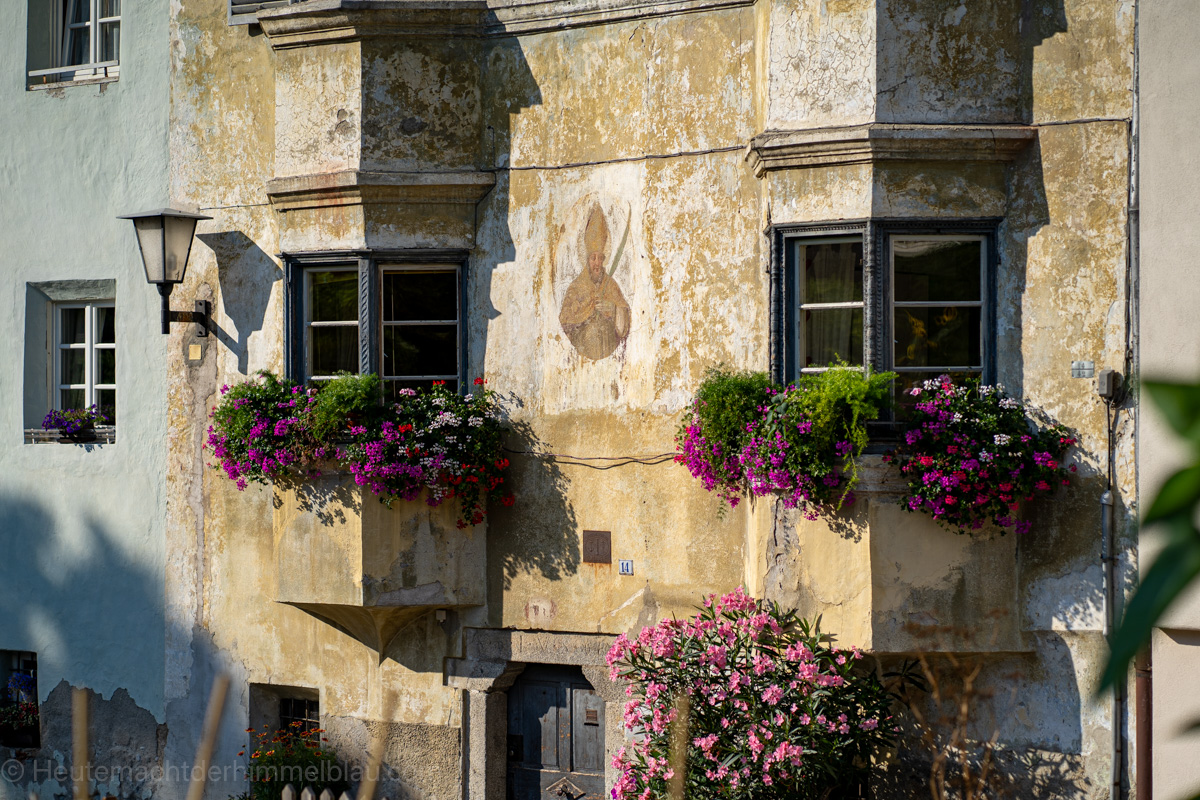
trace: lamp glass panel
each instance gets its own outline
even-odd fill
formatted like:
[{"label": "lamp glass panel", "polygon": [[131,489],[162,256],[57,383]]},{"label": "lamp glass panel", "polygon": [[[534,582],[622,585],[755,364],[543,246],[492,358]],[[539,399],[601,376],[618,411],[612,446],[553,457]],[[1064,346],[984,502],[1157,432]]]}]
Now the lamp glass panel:
[{"label": "lamp glass panel", "polygon": [[182,282],[185,276],[187,261],[197,221],[191,218],[181,217],[163,216],[164,230],[165,277],[168,282]]},{"label": "lamp glass panel", "polygon": [[133,220],[137,234],[148,282],[154,284],[166,282],[163,254],[163,219],[160,215],[151,217],[140,217]]}]

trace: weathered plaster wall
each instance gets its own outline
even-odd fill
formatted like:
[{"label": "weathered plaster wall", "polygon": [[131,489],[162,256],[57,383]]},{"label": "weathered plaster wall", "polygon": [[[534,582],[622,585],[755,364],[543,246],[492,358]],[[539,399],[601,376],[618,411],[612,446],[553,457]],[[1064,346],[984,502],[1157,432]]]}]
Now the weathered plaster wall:
[{"label": "weathered plaster wall", "polygon": [[[1138,21],[1139,75],[1139,177],[1140,215],[1139,290],[1140,374],[1147,378],[1195,381],[1200,373],[1200,340],[1193,311],[1200,296],[1193,265],[1200,239],[1194,223],[1197,206],[1191,188],[1200,173],[1196,133],[1200,111],[1190,87],[1200,76],[1200,62],[1193,56],[1197,22],[1186,3],[1168,2],[1142,8]],[[1200,652],[1196,633],[1200,628],[1200,592],[1192,588],[1172,609],[1152,640],[1153,692],[1153,776],[1156,794],[1163,797],[1186,796],[1200,788],[1200,766],[1196,762],[1197,733],[1185,734],[1184,729],[1199,715],[1190,686]],[[1151,403],[1146,403],[1146,412],[1139,420],[1139,499],[1145,508],[1172,472],[1191,462],[1186,447],[1175,437]],[[1139,564],[1144,573],[1162,545],[1161,535],[1152,528],[1141,532]]]},{"label": "weathered plaster wall", "polygon": [[[1131,25],[1127,3],[1030,2],[1018,21],[1012,3],[913,8],[908,3],[816,0],[627,19],[437,43],[407,27],[397,38],[283,47],[286,11],[271,12],[267,38],[226,24],[220,0],[183,0],[173,10],[172,199],[209,210],[184,294],[214,298],[220,330],[198,363],[184,360],[190,332],[172,333],[168,598],[168,755],[190,753],[204,689],[218,667],[234,673],[236,693],[217,761],[235,765],[248,713],[248,682],[317,688],[332,740],[352,755],[372,724],[388,725],[396,785],[448,798],[460,788],[446,777],[466,748],[462,690],[444,684],[443,659],[459,657],[464,627],[614,634],[690,611],[704,593],[742,584],[825,617],[844,636],[894,654],[919,647],[904,622],[985,627],[994,609],[1005,615],[989,651],[986,680],[999,687],[1016,671],[1016,695],[992,708],[1008,746],[1064,763],[1063,779],[1076,788],[1104,785],[1111,728],[1106,708],[1091,706],[1089,683],[1101,660],[1098,501],[1105,443],[1103,411],[1088,382],[1068,378],[1071,359],[1119,365],[1125,353],[1124,281]],[[768,225],[872,217],[1000,218],[1000,378],[1081,434],[1080,478],[1063,495],[1034,509],[1036,536],[959,540],[871,496],[848,519],[858,538],[798,524],[764,503],[718,517],[716,500],[666,459],[679,416],[708,366],[765,369],[768,363]],[[375,238],[393,245],[470,246],[468,372],[506,394],[518,504],[488,515],[486,605],[416,618],[381,654],[297,608],[274,602],[281,530],[270,490],[239,491],[204,465],[202,434],[218,389],[260,368],[281,369],[283,324],[277,250],[357,247]],[[958,123],[1053,122],[1014,160],[940,160],[935,139],[914,158],[752,171],[745,144],[765,129],[801,129],[887,121]],[[461,196],[424,205],[349,204],[286,212],[278,178],[353,170],[427,172],[428,186],[482,173],[495,184],[465,216]],[[581,230],[597,212],[606,218],[613,278],[629,308],[630,328],[609,355],[590,359],[573,346],[558,317],[569,288],[583,269]],[[614,565],[582,564],[579,534],[582,529],[611,530]],[[1130,428],[1120,430],[1119,482],[1123,531],[1133,503]],[[636,456],[643,461],[600,471],[562,456]],[[437,742],[437,756],[405,754],[413,738]],[[634,576],[617,576],[616,559],[633,559]],[[212,787],[214,795],[240,789],[233,778]],[[334,565],[314,558],[314,576]],[[318,195],[325,177],[303,185]]]},{"label": "weathered plaster wall", "polygon": [[[167,399],[164,338],[157,331],[159,295],[147,285],[131,224],[115,216],[164,205],[167,199],[167,18],[155,4],[132,4],[126,9],[119,81],[26,91],[27,2],[7,2],[0,9],[0,92],[6,112],[0,167],[6,187],[0,205],[5,246],[0,258],[0,334],[10,345],[0,363],[0,386],[4,387],[0,421],[0,649],[37,652],[44,747],[30,763],[63,763],[69,720],[69,686],[90,688],[97,714],[113,725],[94,731],[97,757],[108,767],[153,767],[160,756],[157,727],[163,720],[165,458],[161,443],[166,430]],[[26,318],[27,312],[47,314],[45,303],[27,303],[27,282],[115,280],[118,442],[95,447],[24,443],[22,428],[40,424],[47,407],[22,408],[23,393],[46,394],[25,382],[45,376],[49,350],[42,340],[31,344],[39,363],[23,365],[21,344],[28,333],[44,336],[45,322]],[[49,770],[2,773],[0,796],[23,795],[31,787],[47,796],[68,786]],[[141,795],[153,784],[104,781],[101,791],[123,797]],[[12,754],[0,748],[0,762]]]}]

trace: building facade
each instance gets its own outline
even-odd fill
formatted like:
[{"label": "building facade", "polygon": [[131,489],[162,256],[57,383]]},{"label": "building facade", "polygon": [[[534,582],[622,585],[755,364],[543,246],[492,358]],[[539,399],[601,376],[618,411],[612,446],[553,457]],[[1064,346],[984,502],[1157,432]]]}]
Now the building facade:
[{"label": "building facade", "polygon": [[[990,691],[974,732],[997,737],[1022,797],[1108,797],[1132,785],[1132,704],[1091,695],[1106,654],[1106,564],[1121,588],[1133,581],[1136,502],[1134,400],[1110,410],[1072,362],[1133,372],[1130,214],[1134,148],[1135,5],[1129,0],[954,3],[910,0],[601,0],[579,3],[460,0],[306,0],[294,4],[183,0],[125,36],[121,47],[161,45],[165,68],[153,74],[162,172],[126,181],[146,202],[79,200],[111,236],[113,268],[138,293],[121,312],[116,348],[146,355],[117,361],[119,438],[91,453],[11,441],[14,457],[55,474],[59,459],[134,459],[157,506],[111,488],[102,494],[155,531],[154,591],[161,591],[158,699],[139,703],[162,729],[162,763],[189,763],[212,676],[227,671],[234,686],[215,762],[231,768],[209,786],[212,798],[243,791],[245,727],[316,714],[333,747],[352,761],[382,732],[389,797],[500,798],[521,770],[564,770],[523,751],[526,722],[556,708],[574,743],[572,779],[593,794],[612,784],[609,760],[621,743],[622,689],[608,680],[603,657],[615,635],[692,611],[705,594],[738,587],[798,609],[890,665],[917,651],[981,654]],[[868,456],[858,502],[834,521],[810,521],[762,499],[727,512],[669,456],[680,417],[709,367],[764,370],[785,381],[836,353],[916,381],[950,368],[1002,384],[1077,433],[1076,478],[1057,496],[1028,508],[1028,535],[960,537],[897,505],[901,485],[877,453]],[[208,464],[205,435],[220,390],[264,368],[300,380],[345,369],[467,382],[481,376],[505,396],[516,504],[463,534],[448,514],[404,503],[389,512],[335,474],[307,484],[241,491]],[[110,217],[156,203],[161,190],[171,205],[205,213],[178,301],[209,300],[215,312],[209,337],[184,324],[161,337],[130,232]],[[802,276],[814,258],[851,267],[859,283],[809,303]],[[63,114],[85,91],[98,107],[132,75],[122,58],[119,81],[100,89],[74,86],[18,96]],[[12,336],[26,336],[16,300],[48,277],[23,260],[9,274]],[[888,770],[898,787],[923,784],[921,755],[901,750]],[[44,641],[11,633],[12,649],[39,652],[39,695],[46,700]],[[30,393],[30,370],[7,364],[33,418],[48,404]],[[52,497],[47,480],[4,479],[9,495]],[[955,253],[951,274],[910,266],[934,251]],[[1103,517],[1112,461],[1112,559],[1104,560]],[[584,532],[607,532],[611,563],[595,563]],[[63,671],[63,680],[108,693],[128,685]],[[392,315],[394,297],[422,298],[428,317]],[[63,240],[45,264],[78,263],[79,243]],[[127,412],[159,433],[125,432]],[[46,218],[28,217],[29,235],[45,239]],[[106,463],[109,480],[127,482],[129,473]],[[80,492],[99,491],[85,472]]]}]

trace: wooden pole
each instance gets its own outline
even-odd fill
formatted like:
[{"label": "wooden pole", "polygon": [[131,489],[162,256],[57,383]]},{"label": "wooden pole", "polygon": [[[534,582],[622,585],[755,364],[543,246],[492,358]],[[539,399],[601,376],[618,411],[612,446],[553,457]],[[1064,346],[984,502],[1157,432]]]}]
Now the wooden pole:
[{"label": "wooden pole", "polygon": [[219,730],[230,680],[228,674],[222,673],[215,678],[211,691],[209,703],[206,711],[202,736],[195,757],[187,794],[187,800],[202,800],[206,782],[208,769]]},{"label": "wooden pole", "polygon": [[88,735],[88,691],[82,688],[74,688],[72,695],[72,731],[73,735],[72,774],[73,796],[74,800],[88,800],[88,789],[90,769]]}]

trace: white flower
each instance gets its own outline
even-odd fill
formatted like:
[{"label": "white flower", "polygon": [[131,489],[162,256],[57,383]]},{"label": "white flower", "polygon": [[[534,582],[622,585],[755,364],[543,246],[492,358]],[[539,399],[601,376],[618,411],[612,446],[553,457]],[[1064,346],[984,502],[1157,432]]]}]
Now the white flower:
[{"label": "white flower", "polygon": [[996,434],[994,437],[994,442],[997,446],[1001,446],[1005,445],[1009,443],[1011,438],[1009,435],[1003,434]]},{"label": "white flower", "polygon": [[1016,400],[1012,398],[1004,398],[999,401],[999,407],[1007,409],[1014,409],[1020,407],[1020,403]]},{"label": "white flower", "polygon": [[915,387],[910,390],[910,395],[915,396],[919,396],[923,390],[919,387]]},{"label": "white flower", "polygon": [[952,420],[954,423],[958,423],[962,421],[962,417],[961,413],[956,412],[953,416]]},{"label": "white flower", "polygon": [[987,462],[992,461],[994,457],[993,455],[986,451],[981,451],[979,454],[979,460]]},{"label": "white flower", "polygon": [[474,427],[478,427],[482,425],[484,421],[482,417],[470,417],[467,422],[470,426]]}]

